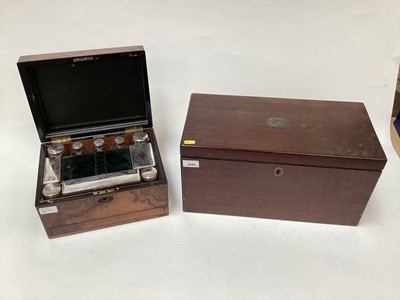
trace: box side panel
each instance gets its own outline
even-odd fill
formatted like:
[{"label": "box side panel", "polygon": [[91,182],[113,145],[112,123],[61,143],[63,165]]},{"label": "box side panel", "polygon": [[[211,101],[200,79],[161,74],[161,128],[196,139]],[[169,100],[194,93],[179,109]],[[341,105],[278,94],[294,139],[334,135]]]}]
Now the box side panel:
[{"label": "box side panel", "polygon": [[380,175],[381,171],[371,171],[287,165],[233,161],[188,158],[182,157],[181,163],[183,198],[183,211],[278,219],[348,225],[357,225]]},{"label": "box side panel", "polygon": [[[161,216],[168,214],[168,194],[167,183],[155,186],[118,191],[113,194],[107,194],[87,197],[82,199],[44,205],[37,208],[40,217],[47,233],[50,238],[102,228],[136,221]],[[44,208],[53,212],[41,214],[40,211]]]}]

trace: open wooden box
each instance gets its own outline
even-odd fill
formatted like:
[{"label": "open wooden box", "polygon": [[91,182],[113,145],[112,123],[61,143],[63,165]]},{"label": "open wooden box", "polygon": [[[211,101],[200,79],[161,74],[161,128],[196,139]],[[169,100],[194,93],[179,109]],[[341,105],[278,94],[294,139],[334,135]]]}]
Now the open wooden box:
[{"label": "open wooden box", "polygon": [[[153,130],[145,52],[142,46],[127,47],[37,55],[21,56],[17,64],[40,139],[42,143],[40,153],[35,205],[49,238],[87,231],[166,215],[168,214],[168,195],[167,180],[157,143],[156,136]],[[134,165],[132,135],[139,132],[147,133],[146,147],[152,149],[152,162],[157,174],[151,181],[144,181],[142,175],[143,169]],[[47,197],[43,196],[44,188],[50,187],[47,182],[49,161],[54,162],[60,167],[59,175],[51,185],[52,191],[61,189],[60,193]],[[48,152],[53,148],[62,147],[64,152],[55,158]],[[85,153],[76,153],[73,149],[81,141]],[[85,181],[83,188],[77,188],[76,181]],[[116,137],[125,142],[116,148]],[[96,148],[96,139],[103,141],[104,145]],[[72,182],[73,189],[67,190],[66,186]],[[72,167],[73,172],[68,173],[67,167]],[[51,172],[57,173],[51,164]],[[71,173],[75,176],[69,181]]]}]

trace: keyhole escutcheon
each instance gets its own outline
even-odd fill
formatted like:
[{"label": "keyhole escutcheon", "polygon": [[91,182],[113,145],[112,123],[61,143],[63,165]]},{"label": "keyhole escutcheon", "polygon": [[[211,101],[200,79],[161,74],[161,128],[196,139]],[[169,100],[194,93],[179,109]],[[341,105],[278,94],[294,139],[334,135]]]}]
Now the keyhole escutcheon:
[{"label": "keyhole escutcheon", "polygon": [[277,176],[282,176],[283,174],[283,169],[280,167],[278,167],[274,169],[274,175]]}]

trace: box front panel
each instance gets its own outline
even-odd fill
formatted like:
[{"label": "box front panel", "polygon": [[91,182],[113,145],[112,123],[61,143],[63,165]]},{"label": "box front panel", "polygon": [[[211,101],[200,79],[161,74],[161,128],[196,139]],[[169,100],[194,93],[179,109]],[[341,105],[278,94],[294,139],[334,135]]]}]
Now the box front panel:
[{"label": "box front panel", "polygon": [[267,218],[324,223],[350,225],[357,225],[379,177],[382,172],[376,171],[357,170],[262,163],[191,158],[182,156],[181,162],[183,201],[183,211]]},{"label": "box front panel", "polygon": [[44,206],[38,207],[38,211],[44,226],[49,237],[56,237],[105,227],[127,223],[160,216],[168,215],[168,194],[167,183],[155,186],[118,191],[113,194],[106,194],[88,197],[76,200],[50,204]]}]

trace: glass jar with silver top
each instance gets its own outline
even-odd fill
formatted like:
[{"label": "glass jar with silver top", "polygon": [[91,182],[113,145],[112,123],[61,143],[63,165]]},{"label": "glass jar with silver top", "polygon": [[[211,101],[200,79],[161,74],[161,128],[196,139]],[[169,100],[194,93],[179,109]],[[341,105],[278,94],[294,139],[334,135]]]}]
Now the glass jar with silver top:
[{"label": "glass jar with silver top", "polygon": [[136,144],[146,143],[149,142],[149,135],[147,133],[143,132],[136,132],[138,133],[134,133],[132,139],[133,137],[133,142]]},{"label": "glass jar with silver top", "polygon": [[74,155],[78,155],[82,154],[83,147],[83,143],[79,141],[72,143],[72,154]]},{"label": "glass jar with silver top", "polygon": [[147,182],[149,181],[153,181],[157,179],[158,173],[157,169],[153,167],[150,167],[142,169],[140,173],[141,175],[142,180]]},{"label": "glass jar with silver top", "polygon": [[50,199],[58,197],[61,193],[61,184],[59,183],[50,183],[43,186],[42,193],[45,199]]},{"label": "glass jar with silver top", "polygon": [[104,141],[104,139],[100,138],[98,138],[94,140],[93,143],[94,146],[96,151],[103,151]]},{"label": "glass jar with silver top", "polygon": [[47,154],[50,156],[55,156],[62,155],[64,153],[64,149],[65,149],[64,145],[60,143],[53,143],[55,144],[51,144],[47,149]]},{"label": "glass jar with silver top", "polygon": [[114,142],[113,147],[115,149],[120,149],[128,145],[125,142],[125,138],[122,136],[117,136],[114,138]]}]

